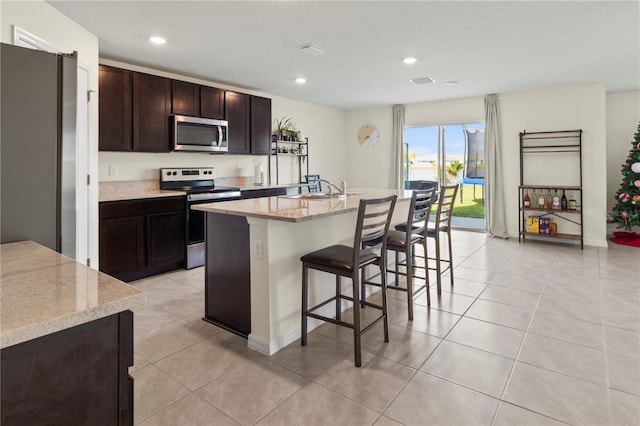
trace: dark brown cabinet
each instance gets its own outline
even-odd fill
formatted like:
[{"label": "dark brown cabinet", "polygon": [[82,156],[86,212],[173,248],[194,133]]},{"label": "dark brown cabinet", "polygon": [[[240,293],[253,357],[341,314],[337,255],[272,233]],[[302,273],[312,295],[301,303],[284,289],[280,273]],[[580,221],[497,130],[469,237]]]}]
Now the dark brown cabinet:
[{"label": "dark brown cabinet", "polygon": [[132,123],[131,106],[131,85],[132,71],[101,65],[99,69],[99,150],[104,151],[126,151],[131,150],[131,127]]},{"label": "dark brown cabinet", "polygon": [[0,423],[4,425],[133,425],[133,380],[128,373],[128,368],[133,365],[133,312],[125,311],[5,348],[1,352],[2,363]]},{"label": "dark brown cabinet", "polygon": [[250,95],[229,91],[225,91],[225,118],[228,122],[228,132],[229,154],[250,154]]},{"label": "dark brown cabinet", "polygon": [[250,137],[251,143],[250,150],[252,154],[266,155],[270,155],[271,139],[271,99],[255,96],[251,96],[251,107],[250,118],[251,128]]},{"label": "dark brown cabinet", "polygon": [[153,199],[101,202],[99,210],[100,241],[99,246],[100,271],[106,273],[124,281],[129,281],[184,267],[186,242],[185,241],[185,197],[168,197]]},{"label": "dark brown cabinet", "polygon": [[196,117],[200,115],[200,86],[196,84],[192,83],[175,80],[172,80],[172,93],[171,97],[172,101],[172,114],[192,116]]},{"label": "dark brown cabinet", "polygon": [[200,86],[200,116],[206,118],[221,119],[225,119],[225,91],[219,88],[204,86]]},{"label": "dark brown cabinet", "polygon": [[166,78],[140,73],[133,73],[132,83],[133,99],[132,106],[133,132],[132,142],[134,151],[161,152],[170,152],[169,137],[169,120],[171,96],[171,81]]}]

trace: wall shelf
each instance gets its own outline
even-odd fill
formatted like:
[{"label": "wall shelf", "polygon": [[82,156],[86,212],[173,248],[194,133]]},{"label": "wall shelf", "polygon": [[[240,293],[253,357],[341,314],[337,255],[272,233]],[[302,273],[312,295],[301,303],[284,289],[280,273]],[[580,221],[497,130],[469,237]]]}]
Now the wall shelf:
[{"label": "wall shelf", "polygon": [[308,147],[308,138],[304,138],[304,141],[287,141],[274,138],[271,143],[271,147],[268,166],[269,182],[271,185],[273,179],[272,174],[272,166],[275,171],[275,184],[279,184],[281,163],[280,157],[288,157],[288,161],[295,162],[292,166],[297,168],[298,174],[297,183],[304,183],[303,178],[303,170],[305,176],[309,174]]}]

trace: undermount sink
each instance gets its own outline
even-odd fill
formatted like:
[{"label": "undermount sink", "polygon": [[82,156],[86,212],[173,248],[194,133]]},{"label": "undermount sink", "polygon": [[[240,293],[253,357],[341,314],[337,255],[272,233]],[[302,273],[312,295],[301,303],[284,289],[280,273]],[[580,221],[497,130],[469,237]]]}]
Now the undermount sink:
[{"label": "undermount sink", "polygon": [[309,193],[283,196],[283,198],[294,199],[315,200],[332,199],[330,198],[337,199],[343,199],[359,194],[352,192],[348,192],[344,195],[340,193],[332,193],[332,194],[320,192],[311,192]]}]

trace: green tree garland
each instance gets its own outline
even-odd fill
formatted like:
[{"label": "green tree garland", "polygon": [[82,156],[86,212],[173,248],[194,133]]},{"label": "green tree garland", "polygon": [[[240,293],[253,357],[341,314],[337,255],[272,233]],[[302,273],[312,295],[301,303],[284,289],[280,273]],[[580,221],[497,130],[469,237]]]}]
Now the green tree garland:
[{"label": "green tree garland", "polygon": [[640,226],[640,123],[635,134],[635,139],[632,143],[632,147],[623,165],[621,170],[623,181],[619,189],[616,194],[616,199],[617,203],[609,214],[613,222],[618,222],[618,228],[624,228],[630,232],[634,226]]}]

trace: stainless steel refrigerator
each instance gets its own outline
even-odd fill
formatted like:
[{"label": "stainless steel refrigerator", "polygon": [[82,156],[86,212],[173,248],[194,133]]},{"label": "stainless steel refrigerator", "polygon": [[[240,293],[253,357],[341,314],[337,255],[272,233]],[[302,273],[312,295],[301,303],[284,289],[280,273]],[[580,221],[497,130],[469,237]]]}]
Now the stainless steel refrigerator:
[{"label": "stainless steel refrigerator", "polygon": [[32,240],[75,259],[76,235],[76,154],[77,54],[54,54],[15,46],[2,43],[0,53],[0,126],[0,198],[1,243],[28,240]]}]

